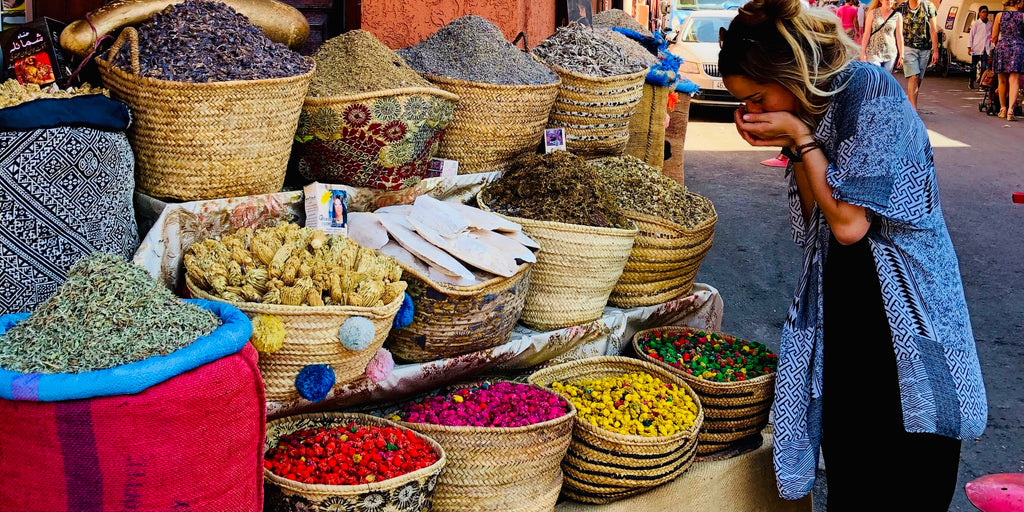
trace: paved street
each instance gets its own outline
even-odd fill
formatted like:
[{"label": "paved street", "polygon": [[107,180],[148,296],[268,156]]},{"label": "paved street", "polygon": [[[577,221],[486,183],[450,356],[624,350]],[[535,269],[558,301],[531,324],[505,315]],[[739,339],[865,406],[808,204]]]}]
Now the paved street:
[{"label": "paved street", "polygon": [[[1011,123],[978,112],[981,92],[968,90],[966,77],[925,77],[920,102],[923,119],[931,135],[944,213],[957,251],[989,398],[989,423],[981,439],[964,441],[958,486],[950,511],[976,511],[963,490],[964,483],[989,473],[1024,472],[1024,220],[1024,205],[1011,204],[1011,192],[1024,190],[1024,121]],[[750,148],[737,135],[731,121],[731,111],[692,108],[685,143],[685,183],[692,190],[713,200],[719,215],[714,244],[696,279],[718,288],[725,302],[723,331],[765,343],[777,350],[780,331],[799,274],[799,250],[790,240],[783,169],[760,166],[757,162],[775,155],[775,151]],[[865,410],[865,428],[870,428],[870,397],[862,404],[849,404]],[[885,454],[875,454],[883,465]]]}]

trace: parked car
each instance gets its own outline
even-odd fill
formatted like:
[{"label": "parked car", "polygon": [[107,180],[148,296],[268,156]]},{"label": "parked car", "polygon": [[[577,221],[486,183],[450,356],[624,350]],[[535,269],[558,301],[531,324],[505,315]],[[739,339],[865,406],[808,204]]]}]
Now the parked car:
[{"label": "parked car", "polygon": [[940,33],[940,58],[934,70],[944,75],[948,72],[950,67],[964,69],[968,69],[972,58],[968,52],[970,28],[977,17],[978,8],[983,5],[989,8],[989,21],[993,20],[1002,7],[1002,3],[997,1],[975,0],[942,0],[937,7],[938,15],[937,19]]},{"label": "parked car", "polygon": [[668,11],[668,24],[665,28],[670,40],[676,35],[688,16],[694,11],[703,10],[737,9],[745,3],[745,0],[669,0],[664,5]]},{"label": "parked car", "polygon": [[680,68],[680,74],[698,85],[701,90],[690,100],[694,104],[734,107],[740,102],[727,91],[718,70],[719,34],[720,28],[726,28],[739,11],[733,10],[698,10],[690,13],[668,48],[670,52],[682,58],[684,62]]}]

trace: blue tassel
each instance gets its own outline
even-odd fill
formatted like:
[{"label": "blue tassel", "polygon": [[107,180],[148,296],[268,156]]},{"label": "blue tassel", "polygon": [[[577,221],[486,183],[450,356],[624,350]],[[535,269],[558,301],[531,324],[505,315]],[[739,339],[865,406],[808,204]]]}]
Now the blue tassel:
[{"label": "blue tassel", "polygon": [[354,316],[347,319],[339,329],[339,340],[347,349],[355,351],[361,351],[367,348],[373,341],[375,334],[375,327],[369,319],[359,316]]},{"label": "blue tassel", "polygon": [[409,326],[413,322],[414,310],[414,305],[411,297],[407,292],[404,296],[402,304],[394,319],[393,328],[398,329],[403,329]]},{"label": "blue tassel", "polygon": [[328,365],[318,364],[316,365],[308,365],[301,370],[296,378],[295,383],[296,388],[301,397],[311,402],[318,402],[324,399],[333,387],[335,382],[335,374],[333,369]]}]

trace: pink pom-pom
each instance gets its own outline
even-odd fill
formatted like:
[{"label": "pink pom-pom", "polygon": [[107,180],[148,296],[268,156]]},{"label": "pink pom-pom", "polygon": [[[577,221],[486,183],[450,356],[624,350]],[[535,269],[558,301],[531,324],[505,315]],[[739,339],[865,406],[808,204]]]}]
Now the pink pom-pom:
[{"label": "pink pom-pom", "polygon": [[385,381],[391,374],[394,368],[394,360],[392,354],[387,349],[381,348],[375,354],[366,367],[366,375],[371,382],[378,383]]}]

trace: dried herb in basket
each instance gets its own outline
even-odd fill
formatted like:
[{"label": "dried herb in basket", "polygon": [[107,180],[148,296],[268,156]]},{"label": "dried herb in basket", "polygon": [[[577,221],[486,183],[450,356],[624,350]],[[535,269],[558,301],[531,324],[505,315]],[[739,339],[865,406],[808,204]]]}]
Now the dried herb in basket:
[{"label": "dried herb in basket", "polygon": [[680,225],[688,229],[693,229],[706,220],[715,215],[711,200],[690,192],[683,186],[663,174],[659,170],[632,156],[603,158],[590,163],[600,175],[604,188],[624,210],[637,212],[660,217]]},{"label": "dried herb in basket", "polygon": [[372,33],[362,30],[353,30],[326,41],[315,54],[316,70],[309,87],[308,96],[323,96],[350,95],[379,90],[413,87],[435,87],[406,64],[402,57],[379,41]]},{"label": "dried herb in basket", "polygon": [[546,39],[533,49],[532,53],[550,65],[589,76],[604,77],[623,75],[639,72],[648,67],[645,63],[636,61],[625,54],[621,48],[590,28],[576,23],[572,23],[558,29],[555,34]]}]

